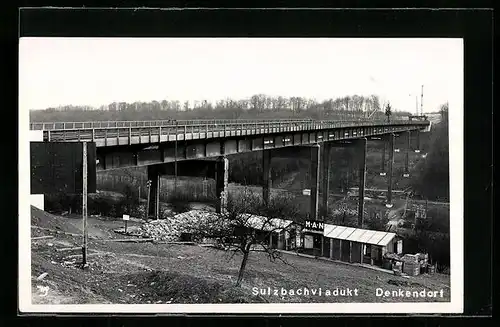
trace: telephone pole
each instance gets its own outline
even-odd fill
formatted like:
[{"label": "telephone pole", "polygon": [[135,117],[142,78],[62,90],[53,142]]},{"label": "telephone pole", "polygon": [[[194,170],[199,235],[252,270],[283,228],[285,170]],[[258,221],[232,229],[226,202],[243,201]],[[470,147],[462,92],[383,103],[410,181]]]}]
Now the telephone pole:
[{"label": "telephone pole", "polygon": [[87,175],[88,171],[87,162],[87,142],[83,142],[83,149],[82,172],[83,181],[82,190],[82,207],[83,229],[83,235],[82,258],[82,268],[85,268],[87,265],[87,242],[88,238],[87,221]]},{"label": "telephone pole", "polygon": [[420,104],[421,110],[421,116],[423,116],[423,91],[424,85],[422,85],[421,88],[421,100]]},{"label": "telephone pole", "polygon": [[145,220],[148,221],[149,217],[149,210],[150,202],[151,184],[151,180],[148,180],[147,183],[147,201],[146,205]]}]

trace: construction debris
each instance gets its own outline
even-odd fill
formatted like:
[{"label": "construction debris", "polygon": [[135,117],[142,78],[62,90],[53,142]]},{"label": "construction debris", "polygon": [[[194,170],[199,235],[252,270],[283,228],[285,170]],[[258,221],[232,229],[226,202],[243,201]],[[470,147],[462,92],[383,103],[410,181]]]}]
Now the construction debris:
[{"label": "construction debris", "polygon": [[127,229],[127,234],[122,227],[114,232],[142,238],[146,238],[158,242],[176,242],[180,241],[183,234],[190,234],[192,226],[213,216],[215,213],[201,210],[192,210],[174,216],[159,220],[155,220],[145,223],[140,226],[132,226]]},{"label": "construction debris", "polygon": [[57,252],[74,251],[80,250],[81,252],[82,248],[83,247],[72,247],[70,248],[57,248],[56,250]]},{"label": "construction debris", "polygon": [[[74,255],[70,255],[65,257],[65,259],[69,259],[82,257],[82,254],[76,254]],[[101,253],[92,252],[94,253],[87,253],[87,256],[91,256],[98,255]]]},{"label": "construction debris", "polygon": [[31,240],[34,240],[47,239],[53,238],[55,236],[47,235],[45,236],[32,237]]},{"label": "construction debris", "polygon": [[154,240],[151,238],[130,238],[128,239],[113,239],[107,240],[105,241],[114,242],[132,242],[137,243],[146,242],[150,242]]},{"label": "construction debris", "polygon": [[44,279],[48,274],[46,271],[45,273],[43,273],[37,277],[37,281],[40,281]]}]

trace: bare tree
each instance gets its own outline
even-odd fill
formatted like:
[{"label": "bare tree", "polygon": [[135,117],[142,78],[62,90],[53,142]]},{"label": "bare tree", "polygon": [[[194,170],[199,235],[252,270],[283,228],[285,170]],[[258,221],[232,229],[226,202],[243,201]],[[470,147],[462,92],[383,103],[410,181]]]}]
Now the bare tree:
[{"label": "bare tree", "polygon": [[385,114],[387,117],[387,121],[390,122],[390,117],[392,114],[392,109],[390,105],[390,103],[387,103],[386,107],[385,108]]},{"label": "bare tree", "polygon": [[238,274],[236,285],[241,285],[250,252],[265,252],[271,261],[279,260],[286,263],[277,249],[272,246],[271,237],[283,233],[291,228],[294,218],[298,217],[298,207],[294,205],[292,201],[288,201],[280,196],[273,198],[267,203],[249,189],[245,189],[239,196],[228,198],[227,206],[221,213],[213,214],[191,226],[191,232],[195,238],[206,238],[215,240],[227,251],[232,252],[231,258],[239,252],[243,255]]}]

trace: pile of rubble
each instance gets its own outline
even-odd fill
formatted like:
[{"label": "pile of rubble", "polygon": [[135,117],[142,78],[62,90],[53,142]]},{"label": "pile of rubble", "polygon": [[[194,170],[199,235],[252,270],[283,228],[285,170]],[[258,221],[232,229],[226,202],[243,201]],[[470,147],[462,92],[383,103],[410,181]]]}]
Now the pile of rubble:
[{"label": "pile of rubble", "polygon": [[183,233],[190,233],[193,231],[193,227],[201,224],[208,219],[213,218],[214,213],[200,210],[192,210],[187,212],[176,215],[172,217],[167,217],[164,219],[156,220],[143,224],[138,232],[142,237],[151,238],[157,241],[178,241]]}]

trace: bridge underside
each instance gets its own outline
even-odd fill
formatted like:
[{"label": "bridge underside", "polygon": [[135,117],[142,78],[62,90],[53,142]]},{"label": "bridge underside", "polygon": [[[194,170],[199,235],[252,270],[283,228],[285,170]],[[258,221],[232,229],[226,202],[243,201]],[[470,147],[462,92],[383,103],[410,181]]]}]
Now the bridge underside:
[{"label": "bridge underside", "polygon": [[341,128],[300,132],[288,132],[263,135],[250,135],[242,136],[236,135],[217,138],[201,138],[161,142],[151,143],[146,140],[144,144],[131,144],[121,145],[126,141],[117,138],[106,140],[106,146],[97,147],[97,171],[139,166],[143,166],[180,161],[206,159],[213,159],[222,155],[228,155],[246,152],[275,149],[326,142],[337,142],[353,140],[363,137],[379,137],[393,133],[397,134],[408,131],[418,131],[425,127],[410,125],[402,125],[400,126],[382,126]]}]

